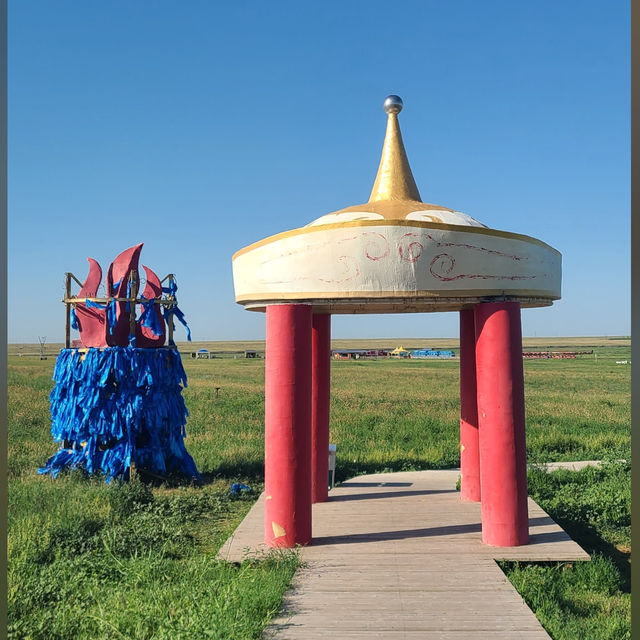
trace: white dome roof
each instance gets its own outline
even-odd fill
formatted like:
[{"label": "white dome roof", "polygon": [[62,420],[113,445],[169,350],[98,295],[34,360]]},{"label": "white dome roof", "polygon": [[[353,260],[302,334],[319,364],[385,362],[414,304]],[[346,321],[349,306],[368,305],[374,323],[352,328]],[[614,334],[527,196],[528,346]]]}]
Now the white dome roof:
[{"label": "white dome roof", "polygon": [[422,202],[406,156],[397,116],[402,107],[400,99],[394,96],[394,101],[387,100],[388,123],[378,173],[368,202],[323,215],[303,227],[274,235],[238,251],[232,258],[236,301],[247,309],[263,311],[270,304],[298,302],[312,305],[317,313],[371,313],[458,310],[489,299],[518,300],[525,307],[547,306],[560,297],[561,275],[561,254],[542,241],[523,235],[491,229],[467,214],[437,205]]}]

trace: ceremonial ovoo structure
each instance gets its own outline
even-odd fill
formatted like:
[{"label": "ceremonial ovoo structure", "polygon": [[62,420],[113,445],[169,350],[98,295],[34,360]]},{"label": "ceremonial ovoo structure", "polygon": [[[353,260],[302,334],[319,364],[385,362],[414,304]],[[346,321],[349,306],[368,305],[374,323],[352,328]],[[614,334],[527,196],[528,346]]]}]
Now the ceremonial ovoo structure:
[{"label": "ceremonial ovoo structure", "polygon": [[[61,446],[39,471],[56,477],[63,468],[81,468],[89,473],[102,472],[108,483],[112,478],[130,480],[133,468],[157,476],[178,473],[200,480],[196,465],[184,446],[187,411],[181,392],[187,381],[180,357],[173,340],[173,317],[178,318],[185,326],[190,341],[190,333],[176,299],[177,284],[172,273],[162,280],[145,265],[146,283],[142,296],[138,295],[140,282],[138,264],[142,243],[123,251],[109,267],[106,280],[106,297],[97,297],[103,273],[97,261],[89,257],[90,268],[85,283],[80,283],[71,272],[66,274],[66,345],[57,358],[54,373],[55,386],[51,393],[52,436]],[[79,331],[81,347],[72,347],[70,337],[71,327]],[[71,294],[71,279],[81,286],[76,297]],[[142,313],[137,318],[136,309],[142,306]],[[164,346],[168,336],[169,347]]]},{"label": "ceremonial ovoo structure", "polygon": [[311,504],[327,500],[330,373],[330,314],[392,313],[458,311],[460,316],[460,396],[461,500],[481,502],[483,542],[498,546],[524,545],[528,542],[524,393],[520,308],[550,306],[561,294],[561,254],[545,243],[529,236],[491,229],[466,214],[444,207],[422,202],[407,159],[398,123],[402,100],[393,94],[383,102],[388,119],[381,160],[369,201],[324,215],[303,227],[268,237],[238,251],[232,258],[236,301],[248,310],[266,311],[265,398],[265,542],[270,546],[290,547],[311,542]]}]

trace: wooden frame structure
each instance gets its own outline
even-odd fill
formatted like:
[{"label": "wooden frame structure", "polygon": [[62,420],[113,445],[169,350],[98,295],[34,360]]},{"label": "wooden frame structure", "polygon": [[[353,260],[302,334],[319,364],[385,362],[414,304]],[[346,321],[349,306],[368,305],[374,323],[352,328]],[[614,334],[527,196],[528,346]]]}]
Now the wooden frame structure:
[{"label": "wooden frame structure", "polygon": [[[117,297],[113,296],[103,297],[93,297],[79,298],[71,293],[72,280],[82,287],[82,282],[71,272],[65,273],[65,295],[62,301],[65,305],[65,348],[71,348],[71,308],[77,304],[87,301],[108,305],[113,302],[128,302],[130,306],[130,333],[135,333],[136,313],[137,304],[149,304],[149,300],[138,296],[138,287],[135,270],[131,270],[128,277],[131,284],[131,295],[127,297]],[[152,301],[157,305],[161,305],[166,309],[171,309],[177,307],[177,301],[174,293],[166,293],[159,299]],[[167,336],[168,346],[173,346],[174,323],[172,317],[167,323]],[[170,291],[175,288],[175,275],[171,272],[161,280],[161,284],[168,281]]]}]

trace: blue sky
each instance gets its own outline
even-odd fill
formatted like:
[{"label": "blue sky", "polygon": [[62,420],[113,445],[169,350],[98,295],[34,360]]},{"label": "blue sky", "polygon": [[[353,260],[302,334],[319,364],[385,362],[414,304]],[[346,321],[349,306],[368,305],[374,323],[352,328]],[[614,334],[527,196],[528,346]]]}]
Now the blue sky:
[{"label": "blue sky", "polygon": [[[489,226],[541,238],[563,253],[563,299],[550,308],[523,311],[524,336],[629,335],[630,329],[630,179],[629,7],[627,2],[550,2],[398,1],[255,2],[72,0],[61,2],[26,0],[9,4],[9,342],[62,341],[64,334],[63,281],[66,270],[84,279],[89,255],[106,267],[121,250],[144,241],[142,261],[162,275],[173,271],[178,277],[180,303],[196,340],[263,339],[264,315],[245,311],[234,302],[230,257],[238,249],[266,236],[304,225],[323,214],[367,200],[376,173],[386,120],[381,103],[390,92],[402,96],[405,105],[400,120],[408,156],[423,200],[463,211]],[[333,337],[452,337],[458,334],[457,313],[334,317]]]}]

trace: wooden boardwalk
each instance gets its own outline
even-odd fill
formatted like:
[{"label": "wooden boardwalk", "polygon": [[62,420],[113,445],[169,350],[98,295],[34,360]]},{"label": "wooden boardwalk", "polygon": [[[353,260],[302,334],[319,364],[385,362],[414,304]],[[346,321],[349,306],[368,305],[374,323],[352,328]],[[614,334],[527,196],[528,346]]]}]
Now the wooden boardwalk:
[{"label": "wooden boardwalk", "polygon": [[[301,550],[303,562],[283,603],[279,617],[267,629],[264,637],[282,640],[332,638],[473,640],[518,638],[524,640],[550,638],[497,565],[496,560],[551,561],[584,561],[590,558],[536,503],[529,499],[530,545],[508,548],[490,547],[481,543],[480,504],[461,502],[455,487],[458,470],[382,474],[357,477],[332,490],[328,502],[313,505],[313,544]],[[219,556],[231,562],[269,551],[263,544],[264,495],[260,497],[233,535],[220,549]]]}]

